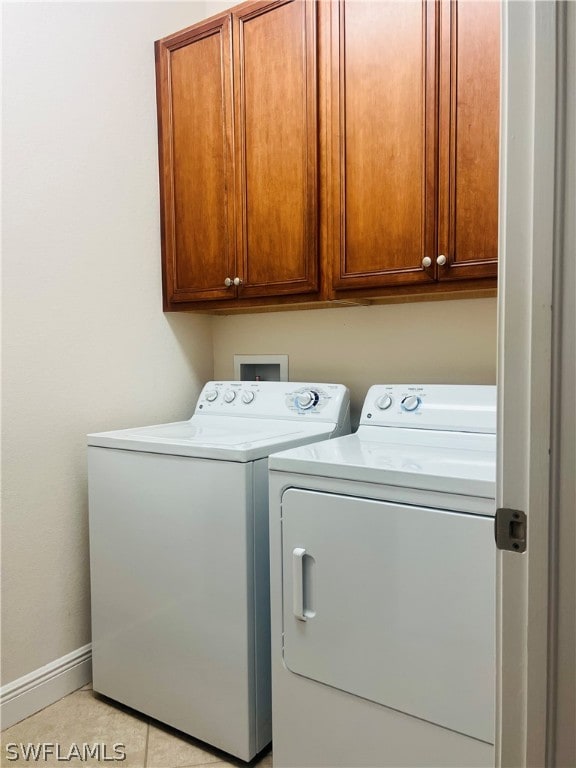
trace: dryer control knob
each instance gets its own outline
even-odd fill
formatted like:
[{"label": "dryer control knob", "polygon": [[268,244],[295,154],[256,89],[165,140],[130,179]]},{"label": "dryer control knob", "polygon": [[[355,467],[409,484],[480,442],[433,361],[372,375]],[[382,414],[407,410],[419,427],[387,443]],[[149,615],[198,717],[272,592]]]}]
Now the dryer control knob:
[{"label": "dryer control knob", "polygon": [[294,401],[297,407],[303,410],[306,410],[312,407],[318,402],[319,398],[318,394],[311,390],[309,390],[296,394]]},{"label": "dryer control knob", "polygon": [[233,390],[227,390],[224,395],[224,399],[226,403],[229,403],[233,402],[236,397],[236,392]]},{"label": "dryer control knob", "polygon": [[252,403],[255,397],[255,393],[251,391],[244,391],[242,394],[242,402],[246,404],[248,404]]},{"label": "dryer control knob", "polygon": [[393,401],[391,395],[385,394],[376,399],[376,404],[377,408],[381,410],[386,410],[391,407]]},{"label": "dryer control knob", "polygon": [[216,390],[208,390],[205,395],[205,399],[209,402],[214,402],[218,397],[218,391]]},{"label": "dryer control knob", "polygon": [[401,402],[401,406],[404,411],[411,412],[417,410],[421,403],[421,399],[417,396],[405,396]]}]

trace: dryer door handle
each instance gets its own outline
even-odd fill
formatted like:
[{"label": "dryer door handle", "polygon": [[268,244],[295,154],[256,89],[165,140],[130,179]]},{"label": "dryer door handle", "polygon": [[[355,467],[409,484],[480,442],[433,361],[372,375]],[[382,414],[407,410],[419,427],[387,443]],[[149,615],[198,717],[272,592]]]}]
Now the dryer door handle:
[{"label": "dryer door handle", "polygon": [[293,550],[292,556],[293,560],[292,565],[293,608],[294,617],[302,621],[306,621],[304,601],[304,558],[307,551],[303,548],[298,547]]}]

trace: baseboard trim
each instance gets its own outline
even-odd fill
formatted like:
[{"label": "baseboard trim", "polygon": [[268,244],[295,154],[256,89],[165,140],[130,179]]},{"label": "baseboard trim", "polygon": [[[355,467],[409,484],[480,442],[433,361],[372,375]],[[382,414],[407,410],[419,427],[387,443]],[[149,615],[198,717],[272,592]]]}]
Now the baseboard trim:
[{"label": "baseboard trim", "polygon": [[80,648],[0,688],[0,719],[2,730],[26,718],[90,682],[91,678],[91,643]]}]

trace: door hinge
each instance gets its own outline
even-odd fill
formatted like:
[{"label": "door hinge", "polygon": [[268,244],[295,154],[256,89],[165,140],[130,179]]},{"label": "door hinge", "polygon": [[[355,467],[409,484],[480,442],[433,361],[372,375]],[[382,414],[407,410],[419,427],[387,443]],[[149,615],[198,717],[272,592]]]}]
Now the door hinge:
[{"label": "door hinge", "polygon": [[527,518],[525,513],[521,511],[507,508],[500,508],[496,510],[495,525],[495,536],[496,544],[499,549],[522,553],[525,552],[527,543]]}]

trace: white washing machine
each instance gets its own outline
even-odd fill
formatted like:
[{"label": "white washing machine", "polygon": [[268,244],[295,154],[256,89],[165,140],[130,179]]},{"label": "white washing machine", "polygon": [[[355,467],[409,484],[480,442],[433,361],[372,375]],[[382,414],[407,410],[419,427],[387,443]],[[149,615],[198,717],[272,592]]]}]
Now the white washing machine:
[{"label": "white washing machine", "polygon": [[494,766],[495,711],[495,589],[496,549],[494,540],[496,428],[496,395],[494,386],[406,386],[372,386],[365,400],[357,433],[325,443],[284,451],[269,458],[270,478],[273,733],[274,767],[377,768]]},{"label": "white washing machine", "polygon": [[265,747],[271,738],[267,457],[271,451],[349,433],[349,393],[342,385],[282,382],[211,382],[204,387],[190,421],[88,435],[93,677],[93,689],[247,761]]}]

